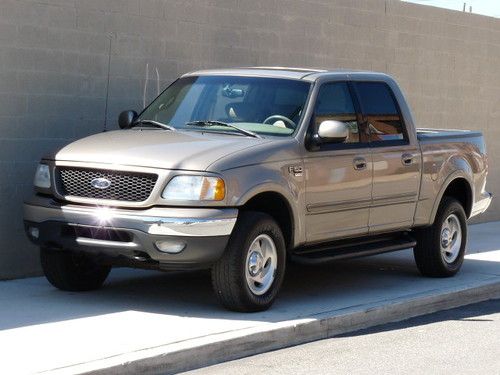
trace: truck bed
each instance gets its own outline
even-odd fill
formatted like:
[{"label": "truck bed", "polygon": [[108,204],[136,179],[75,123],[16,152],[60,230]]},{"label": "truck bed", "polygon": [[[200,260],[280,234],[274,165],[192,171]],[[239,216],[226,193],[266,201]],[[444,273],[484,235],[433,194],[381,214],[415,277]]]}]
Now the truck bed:
[{"label": "truck bed", "polygon": [[486,180],[487,160],[485,145],[482,132],[466,130],[418,128],[417,136],[422,154],[422,179],[419,200],[417,207],[416,223],[429,221],[427,214],[436,208],[434,204],[436,195],[442,185],[446,185],[447,181],[455,171],[461,171],[473,181],[471,196],[472,200],[469,215],[473,216],[484,211],[488,206],[491,199],[484,189]]},{"label": "truck bed", "polygon": [[419,141],[429,141],[438,140],[440,141],[457,139],[464,138],[471,138],[482,137],[482,133],[479,131],[464,130],[452,129],[444,129],[422,128],[417,128],[417,137]]}]

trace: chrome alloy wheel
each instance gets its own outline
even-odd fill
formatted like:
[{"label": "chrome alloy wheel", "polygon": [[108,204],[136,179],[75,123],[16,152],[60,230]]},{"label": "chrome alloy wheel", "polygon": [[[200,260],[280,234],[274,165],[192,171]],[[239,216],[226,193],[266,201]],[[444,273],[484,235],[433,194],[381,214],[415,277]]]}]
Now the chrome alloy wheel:
[{"label": "chrome alloy wheel", "polygon": [[443,223],[441,230],[440,241],[440,247],[442,256],[445,262],[449,264],[453,263],[457,258],[460,252],[461,247],[462,243],[462,229],[458,217],[454,214],[450,214]]},{"label": "chrome alloy wheel", "polygon": [[247,254],[245,268],[245,273],[247,284],[253,294],[258,295],[263,295],[269,290],[272,285],[275,278],[278,260],[276,246],[272,238],[266,234],[261,234],[256,237],[250,246]]}]

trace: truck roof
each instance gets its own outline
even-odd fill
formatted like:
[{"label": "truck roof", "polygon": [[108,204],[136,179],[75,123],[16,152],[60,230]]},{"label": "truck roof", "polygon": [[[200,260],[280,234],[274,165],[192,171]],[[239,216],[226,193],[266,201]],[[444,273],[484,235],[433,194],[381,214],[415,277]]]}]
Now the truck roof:
[{"label": "truck roof", "polygon": [[229,68],[217,69],[210,69],[194,71],[183,75],[184,76],[217,75],[257,76],[273,78],[280,78],[297,79],[310,81],[314,81],[325,75],[360,76],[366,77],[366,75],[374,76],[387,77],[387,75],[383,73],[368,71],[362,71],[342,69],[330,70],[311,68],[279,67],[260,66],[256,67]]}]

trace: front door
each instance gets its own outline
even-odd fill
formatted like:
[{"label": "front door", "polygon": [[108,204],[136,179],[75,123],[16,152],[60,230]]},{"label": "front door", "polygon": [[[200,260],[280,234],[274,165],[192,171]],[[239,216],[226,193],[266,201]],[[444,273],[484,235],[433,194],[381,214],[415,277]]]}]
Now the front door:
[{"label": "front door", "polygon": [[369,133],[373,168],[372,206],[370,211],[369,228],[369,233],[376,233],[381,231],[405,229],[412,226],[418,195],[421,163],[419,150],[414,140],[412,144],[397,102],[390,87],[385,82],[355,82],[354,85],[363,115],[363,121],[366,125]]},{"label": "front door", "polygon": [[359,116],[351,94],[352,90],[347,82],[331,82],[323,84],[320,88],[316,102],[315,112],[311,124],[310,133],[314,133],[322,121],[333,120],[345,122],[349,129],[349,135],[344,143],[324,143],[308,151],[304,158],[304,162],[306,181],[306,238],[309,243],[368,233],[369,212],[371,201],[372,179],[372,164],[366,131],[359,126]]}]

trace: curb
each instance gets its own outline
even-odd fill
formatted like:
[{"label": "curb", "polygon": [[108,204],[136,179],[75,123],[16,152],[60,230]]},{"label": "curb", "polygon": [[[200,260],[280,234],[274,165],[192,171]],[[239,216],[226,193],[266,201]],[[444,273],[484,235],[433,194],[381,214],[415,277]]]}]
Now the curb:
[{"label": "curb", "polygon": [[211,365],[218,363],[339,335],[387,323],[399,321],[422,315],[475,303],[491,299],[500,298],[500,279],[495,277],[478,284],[468,284],[439,293],[438,291],[415,294],[376,303],[356,306],[341,310],[335,310],[295,320],[269,324],[268,328],[252,328],[218,334],[186,341],[138,351],[100,360],[50,371],[51,374],[91,374],[95,375],[106,374],[171,374]]}]

